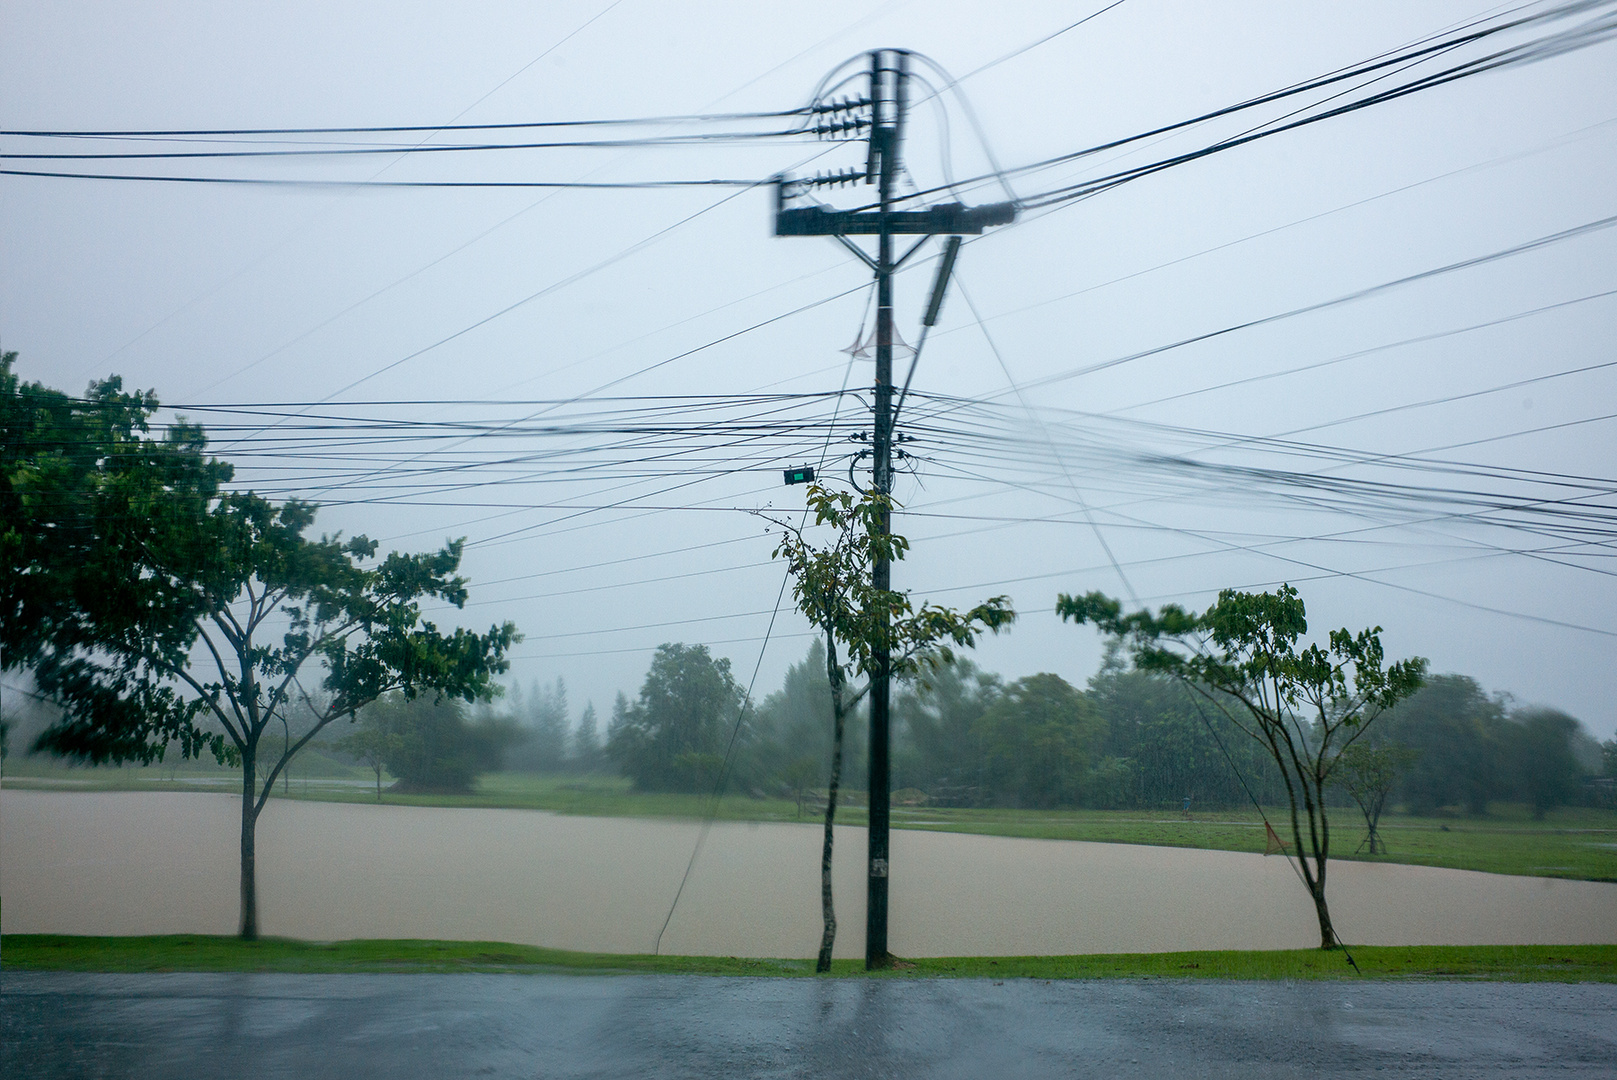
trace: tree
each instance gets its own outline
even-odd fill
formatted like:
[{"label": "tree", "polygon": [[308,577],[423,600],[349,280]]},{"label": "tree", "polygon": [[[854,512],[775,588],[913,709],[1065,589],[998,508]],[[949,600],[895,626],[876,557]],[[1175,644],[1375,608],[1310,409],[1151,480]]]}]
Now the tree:
[{"label": "tree", "polygon": [[1534,820],[1543,820],[1548,811],[1571,801],[1577,792],[1583,772],[1572,750],[1573,739],[1581,732],[1577,719],[1557,710],[1533,707],[1514,716],[1511,757],[1519,791],[1530,804]]},{"label": "tree", "polygon": [[1382,722],[1386,738],[1418,752],[1396,789],[1410,812],[1428,814],[1449,806],[1461,807],[1475,817],[1487,814],[1489,800],[1510,797],[1504,749],[1509,732],[1504,698],[1489,695],[1473,678],[1455,674],[1440,674],[1429,677],[1419,691],[1394,708]]},{"label": "tree", "polygon": [[[954,647],[972,647],[982,630],[996,631],[1013,623],[1015,616],[1007,597],[995,597],[963,614],[928,603],[916,609],[904,591],[876,589],[870,571],[879,557],[898,562],[908,550],[908,541],[884,529],[893,507],[891,497],[876,490],[856,497],[812,483],[805,494],[816,527],[830,526],[833,538],[829,546],[817,549],[807,541],[802,527],[770,518],[781,535],[773,556],[787,563],[796,605],[824,637],[833,722],[831,765],[822,847],[821,888],[823,931],[816,971],[829,971],[836,930],[832,888],[834,826],[846,723],[849,712],[869,690],[879,648],[885,644],[890,658],[887,675],[899,677],[918,675],[954,662]],[[850,688],[851,681],[862,676],[866,681],[862,687]]]},{"label": "tree", "polygon": [[[829,777],[834,722],[831,691],[827,682],[825,644],[817,637],[812,639],[803,659],[788,668],[780,689],[768,695],[750,716],[751,738],[732,764],[732,776],[753,790],[787,791],[801,806],[806,805],[809,791],[825,787]],[[863,716],[857,709],[849,715],[846,737],[853,749],[845,749],[842,773],[842,783],[856,783],[865,773],[863,756],[858,753],[856,732],[862,729]]]},{"label": "tree", "polygon": [[640,790],[697,792],[712,787],[722,766],[731,728],[738,720],[745,694],[732,677],[729,659],[713,660],[706,646],[666,643],[657,649],[635,703],[621,702],[611,726],[607,752]]},{"label": "tree", "polygon": [[1104,722],[1081,692],[1056,675],[1043,673],[1012,682],[971,729],[984,757],[988,782],[1001,803],[1019,807],[1042,808],[1079,805],[1091,765],[1091,754],[1104,736]]},{"label": "tree", "polygon": [[892,710],[901,742],[895,756],[896,786],[923,789],[934,803],[945,806],[976,806],[987,798],[986,763],[973,728],[1004,691],[999,676],[979,670],[969,658],[961,657],[953,664],[928,673],[924,679],[908,679]]},{"label": "tree", "polygon": [[[41,747],[91,762],[161,759],[171,741],[188,757],[208,750],[220,761],[242,768],[240,934],[249,941],[258,935],[255,829],[276,780],[295,755],[328,726],[393,690],[409,698],[428,692],[469,701],[495,693],[492,676],[506,670],[505,652],[518,637],[511,623],[492,627],[485,635],[459,628],[448,634],[420,618],[419,603],[428,597],[463,606],[467,582],[457,574],[461,553],[459,540],[432,554],[376,556],[377,543],[364,537],[307,539],[315,514],[313,506],[295,501],[278,506],[250,493],[222,495],[199,514],[167,519],[148,545],[140,571],[158,583],[155,591],[179,601],[144,613],[124,633],[98,635],[93,648],[54,651],[35,668],[41,689],[64,706],[66,716],[40,736]],[[297,703],[308,719],[278,752],[262,740]],[[193,664],[193,646],[206,658]],[[261,757],[272,763],[261,777]]]},{"label": "tree", "polygon": [[565,681],[559,677],[551,685],[532,682],[530,692],[522,695],[519,684],[512,685],[510,717],[518,727],[519,737],[508,762],[508,767],[523,771],[549,773],[560,772],[568,755],[569,711]]},{"label": "tree", "polygon": [[360,711],[359,725],[381,733],[382,763],[398,780],[401,791],[459,795],[470,791],[478,774],[499,767],[505,746],[519,736],[515,725],[501,717],[484,715],[470,722],[459,699],[421,695],[411,699],[398,691],[381,697]]},{"label": "tree", "polygon": [[593,772],[599,767],[602,750],[597,715],[592,702],[587,702],[572,736],[572,746],[571,755],[575,768],[583,772]]},{"label": "tree", "polygon": [[1356,803],[1364,816],[1367,828],[1366,844],[1370,854],[1387,853],[1386,845],[1379,833],[1379,822],[1389,797],[1401,774],[1419,755],[1417,751],[1389,742],[1372,742],[1365,740],[1348,745],[1338,756],[1336,781]]},{"label": "tree", "polygon": [[1169,674],[1183,681],[1247,735],[1263,745],[1279,769],[1288,798],[1291,830],[1302,874],[1316,909],[1323,949],[1338,946],[1325,896],[1330,837],[1325,793],[1342,752],[1356,742],[1379,715],[1420,688],[1427,662],[1419,657],[1386,665],[1378,627],[1354,634],[1345,629],[1330,632],[1327,646],[1314,645],[1298,650],[1297,642],[1307,631],[1306,609],[1296,590],[1287,584],[1276,592],[1252,594],[1223,589],[1216,603],[1198,616],[1176,605],[1124,615],[1119,602],[1094,591],[1081,597],[1059,595],[1056,609],[1062,618],[1093,625],[1125,644],[1139,669]]},{"label": "tree", "polygon": [[781,772],[781,779],[795,802],[797,815],[800,819],[811,792],[822,775],[820,763],[809,757],[798,757],[787,762]]},{"label": "tree", "polygon": [[376,800],[382,802],[382,775],[390,760],[395,760],[401,751],[403,736],[394,722],[397,717],[389,711],[375,708],[374,704],[360,712],[354,731],[333,742],[333,748],[356,759],[374,772]]},{"label": "tree", "polygon": [[1101,747],[1102,765],[1113,779],[1116,804],[1147,808],[1179,807],[1188,796],[1196,807],[1241,806],[1250,796],[1267,803],[1282,801],[1285,791],[1264,749],[1231,726],[1218,711],[1203,708],[1193,691],[1174,678],[1132,668],[1117,641],[1109,639],[1101,668],[1089,681],[1087,696],[1106,723],[1105,739]]},{"label": "tree", "polygon": [[531,731],[529,737],[541,771],[552,772],[560,770],[567,755],[570,713],[565,682],[559,675],[551,686],[536,685],[530,716]]},{"label": "tree", "polygon": [[125,393],[118,377],[91,384],[85,398],[75,398],[36,383],[24,383],[14,374],[16,352],[0,353],[0,669],[29,667],[42,657],[73,654],[112,639],[166,653],[183,646],[192,583],[146,570],[150,554],[202,513],[233,474],[230,465],[206,457],[203,430],[183,421],[170,425],[161,438],[147,438],[148,420],[159,404],[151,393]]}]

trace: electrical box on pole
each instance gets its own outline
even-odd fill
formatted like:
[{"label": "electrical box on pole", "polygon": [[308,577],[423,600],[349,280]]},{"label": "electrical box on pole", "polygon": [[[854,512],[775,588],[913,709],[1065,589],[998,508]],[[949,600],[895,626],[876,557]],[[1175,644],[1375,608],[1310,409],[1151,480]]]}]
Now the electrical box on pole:
[{"label": "electrical box on pole", "polygon": [[[1013,223],[1017,209],[1013,202],[970,207],[954,201],[913,209],[894,209],[894,195],[907,116],[910,52],[882,48],[869,53],[868,91],[862,99],[849,102],[813,102],[814,130],[825,138],[865,134],[867,149],[862,167],[810,178],[776,177],[776,236],[828,236],[839,240],[873,270],[877,287],[873,450],[874,490],[891,495],[894,411],[892,276],[919,244],[895,262],[891,243],[894,235],[950,236],[925,316],[925,327],[934,325],[963,235],[980,235],[986,227]],[[890,877],[890,654],[883,635],[874,645],[870,689],[869,818],[867,866],[866,967],[874,968],[888,965],[888,889]],[[875,206],[844,211],[815,202],[802,205],[815,189],[858,184],[877,186]],[[891,568],[887,558],[878,558],[872,568],[872,585],[879,590],[891,589]],[[874,257],[848,239],[852,236],[874,236],[878,243]],[[884,510],[878,525],[884,534],[890,530],[889,514]],[[787,484],[795,483],[800,470],[786,470]]]}]

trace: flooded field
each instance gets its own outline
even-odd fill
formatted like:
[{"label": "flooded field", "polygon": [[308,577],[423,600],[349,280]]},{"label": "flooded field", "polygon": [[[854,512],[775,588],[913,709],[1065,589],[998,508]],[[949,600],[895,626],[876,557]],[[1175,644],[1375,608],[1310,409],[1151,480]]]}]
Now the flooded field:
[{"label": "flooded field", "polygon": [[[591,951],[652,952],[701,829],[697,822],[561,816],[531,811],[374,806],[291,801],[268,806],[258,832],[262,932],[322,941],[366,937],[488,939]],[[1312,946],[1319,939],[1308,897],[1285,859],[1226,852],[900,831],[893,833],[891,946],[898,955],[1012,955]],[[74,793],[7,790],[0,800],[0,928],[6,933],[233,933],[237,916],[237,799],[204,793]],[[1366,944],[1556,944],[1617,942],[1617,884],[1503,876],[1423,867],[1341,862],[1329,870],[1333,917],[1345,941]],[[723,823],[713,826],[661,943],[665,953],[754,956],[811,956],[819,938],[818,877],[820,831],[816,825]],[[863,829],[839,830],[837,860],[838,955],[863,955]]]}]

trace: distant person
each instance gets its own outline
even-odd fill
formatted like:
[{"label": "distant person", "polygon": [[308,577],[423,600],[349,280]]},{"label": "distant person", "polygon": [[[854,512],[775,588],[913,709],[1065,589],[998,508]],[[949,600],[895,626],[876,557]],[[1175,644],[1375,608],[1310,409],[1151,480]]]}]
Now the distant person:
[{"label": "distant person", "polygon": [[1190,820],[1191,816],[1191,798],[1188,794],[1183,798],[1182,809],[1182,815],[1186,820]]}]

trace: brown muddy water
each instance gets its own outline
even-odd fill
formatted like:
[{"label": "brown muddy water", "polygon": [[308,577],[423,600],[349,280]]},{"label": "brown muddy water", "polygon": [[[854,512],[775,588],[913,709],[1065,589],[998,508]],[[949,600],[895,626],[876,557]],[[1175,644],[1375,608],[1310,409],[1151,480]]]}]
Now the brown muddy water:
[{"label": "brown muddy water", "polygon": [[[262,932],[305,939],[424,938],[506,941],[585,951],[651,952],[700,832],[698,822],[565,816],[522,810],[451,809],[278,801],[266,809],[257,832]],[[896,831],[892,839],[891,947],[899,956],[1008,955],[1308,947],[1319,940],[1310,902],[1288,863],[1280,857],[1129,845]],[[66,793],[11,790],[0,801],[0,928],[6,933],[132,934],[233,932],[236,926],[238,801],[232,796],[196,793]],[[1557,944],[1617,942],[1617,885],[1395,865],[1332,863],[1329,888],[1336,927],[1350,944]],[[713,826],[661,944],[665,954],[811,957],[819,939],[818,878],[820,829],[815,825],[722,823]],[[838,955],[863,955],[863,828],[837,834]]]}]

